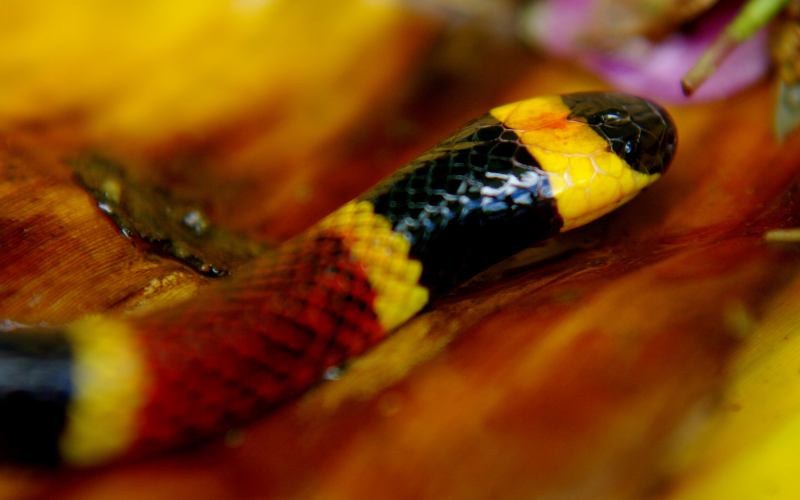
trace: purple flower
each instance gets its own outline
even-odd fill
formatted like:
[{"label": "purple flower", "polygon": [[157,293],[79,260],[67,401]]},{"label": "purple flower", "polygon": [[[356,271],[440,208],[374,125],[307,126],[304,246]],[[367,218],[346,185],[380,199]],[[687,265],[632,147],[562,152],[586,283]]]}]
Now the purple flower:
[{"label": "purple flower", "polygon": [[598,31],[595,12],[599,0],[543,0],[531,10],[523,29],[535,45],[556,56],[575,60],[596,73],[613,86],[623,91],[665,102],[677,103],[706,101],[721,99],[739,92],[757,81],[768,71],[770,64],[767,35],[764,29],[734,50],[713,76],[690,98],[683,95],[680,81],[736,13],[735,8],[717,9],[710,15],[700,18],[691,32],[673,32],[659,42],[652,42],[641,36],[633,36],[623,39],[614,49],[606,50],[587,44],[587,37],[598,39],[603,36]]}]

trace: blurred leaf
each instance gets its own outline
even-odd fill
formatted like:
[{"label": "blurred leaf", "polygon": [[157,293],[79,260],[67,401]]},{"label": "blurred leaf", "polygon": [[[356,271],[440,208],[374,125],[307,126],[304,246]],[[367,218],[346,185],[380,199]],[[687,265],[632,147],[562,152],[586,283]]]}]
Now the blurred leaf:
[{"label": "blurred leaf", "polygon": [[141,184],[130,179],[123,168],[109,160],[94,156],[87,156],[69,162],[83,184],[98,202],[98,207],[112,218],[126,237],[140,239],[152,246],[152,250],[172,256],[186,263],[201,273],[212,276],[221,276],[229,273],[232,268],[247,261],[266,250],[264,246],[212,224],[195,203],[178,202],[168,191]]}]

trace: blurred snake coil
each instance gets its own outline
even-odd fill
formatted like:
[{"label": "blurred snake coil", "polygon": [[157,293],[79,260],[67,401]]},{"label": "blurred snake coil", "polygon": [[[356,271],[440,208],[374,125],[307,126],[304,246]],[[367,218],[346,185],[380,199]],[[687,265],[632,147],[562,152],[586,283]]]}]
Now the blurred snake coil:
[{"label": "blurred snake coil", "polygon": [[589,222],[623,204],[663,175],[672,160],[678,135],[667,111],[642,98],[616,93],[581,93],[534,98],[496,108],[466,125],[293,240],[247,264],[236,273],[175,308],[133,318],[97,317],[54,328],[0,332],[0,455],[5,463],[86,466],[165,451],[217,435],[253,420],[318,383],[327,369],[342,365],[369,349],[437,297],[497,262],[554,235]]}]

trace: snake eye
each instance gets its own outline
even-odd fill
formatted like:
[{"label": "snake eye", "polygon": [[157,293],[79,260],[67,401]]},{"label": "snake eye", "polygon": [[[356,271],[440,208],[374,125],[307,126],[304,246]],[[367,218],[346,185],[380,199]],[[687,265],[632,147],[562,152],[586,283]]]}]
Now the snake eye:
[{"label": "snake eye", "polygon": [[629,115],[624,110],[620,109],[613,110],[609,110],[599,116],[600,120],[602,124],[613,127],[622,127],[626,126],[631,123]]}]

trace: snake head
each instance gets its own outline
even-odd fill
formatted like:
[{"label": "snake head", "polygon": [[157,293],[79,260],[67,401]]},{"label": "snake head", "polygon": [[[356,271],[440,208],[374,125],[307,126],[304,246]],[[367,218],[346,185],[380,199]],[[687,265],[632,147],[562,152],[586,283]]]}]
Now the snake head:
[{"label": "snake head", "polygon": [[535,169],[546,177],[549,195],[555,200],[558,212],[563,221],[561,232],[588,223],[631,199],[658,179],[667,169],[675,153],[677,133],[674,122],[664,109],[642,98],[626,94],[606,92],[589,92],[554,96],[539,97],[495,108],[490,113],[507,128],[513,130],[519,141],[535,162]]},{"label": "snake head", "polygon": [[607,140],[611,150],[624,160],[636,171],[647,174],[664,174],[674,156],[677,143],[676,127],[671,117],[663,108],[648,100],[628,94],[605,92],[587,92],[564,95],[562,99],[572,110],[567,119],[585,123]]}]

